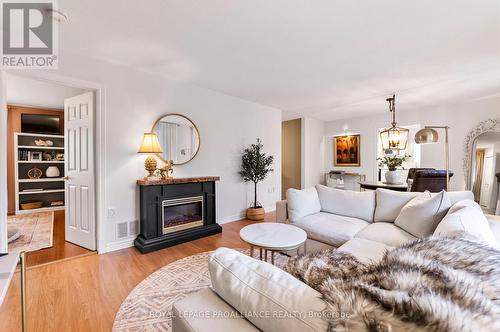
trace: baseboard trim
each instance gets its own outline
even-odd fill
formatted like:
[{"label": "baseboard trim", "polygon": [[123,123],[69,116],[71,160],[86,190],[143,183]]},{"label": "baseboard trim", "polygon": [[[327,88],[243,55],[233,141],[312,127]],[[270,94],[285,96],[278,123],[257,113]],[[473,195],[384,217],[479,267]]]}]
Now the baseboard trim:
[{"label": "baseboard trim", "polygon": [[125,239],[118,241],[116,241],[106,244],[106,251],[104,252],[99,252],[100,254],[128,248],[129,248],[134,246],[134,241],[136,236],[133,236],[135,237]]},{"label": "baseboard trim", "polygon": [[226,217],[218,218],[217,221],[218,224],[223,224],[239,220],[244,219],[246,215],[246,212],[244,211],[237,214]]},{"label": "baseboard trim", "polygon": [[[233,215],[226,217],[218,218],[217,221],[218,224],[223,224],[227,223],[241,220],[246,218],[246,209],[238,214]],[[270,212],[274,212],[276,210],[276,206],[275,204],[271,206],[264,206],[265,211],[266,213]]]}]

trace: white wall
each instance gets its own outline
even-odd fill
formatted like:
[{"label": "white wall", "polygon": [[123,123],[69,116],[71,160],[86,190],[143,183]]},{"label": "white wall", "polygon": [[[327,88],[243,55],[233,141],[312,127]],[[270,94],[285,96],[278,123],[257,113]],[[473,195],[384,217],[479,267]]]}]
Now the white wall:
[{"label": "white wall", "polygon": [[34,80],[26,77],[8,74],[6,79],[7,83],[6,90],[6,99],[8,104],[13,104],[27,106],[32,106],[46,108],[64,108],[64,99],[81,94],[86,91],[81,89],[39,80]]},{"label": "white wall", "polygon": [[143,133],[151,130],[153,123],[163,114],[173,112],[182,114],[190,118],[199,127],[201,140],[200,152],[192,162],[181,166],[174,166],[174,177],[181,177],[214,175],[222,177],[217,186],[217,218],[220,223],[240,219],[252,200],[252,185],[243,183],[238,174],[242,150],[258,137],[262,138],[266,153],[275,156],[274,171],[259,187],[259,201],[269,210],[274,209],[275,202],[280,198],[281,182],[280,160],[281,156],[281,111],[273,108],[257,104],[206,89],[167,80],[161,77],[140,72],[124,67],[71,54],[62,53],[60,57],[59,69],[55,71],[40,72],[28,71],[30,75],[48,78],[68,77],[97,84],[104,88],[100,103],[104,109],[105,122],[103,143],[105,153],[104,186],[105,194],[100,203],[102,207],[100,211],[105,217],[109,208],[115,208],[116,214],[101,221],[104,225],[99,236],[101,245],[100,252],[131,245],[131,241],[122,241],[118,243],[116,239],[116,223],[137,220],[139,215],[138,204],[139,196],[135,180],[144,177],[144,155],[136,154]]},{"label": "white wall", "polygon": [[302,188],[307,188],[324,182],[325,148],[325,138],[324,140],[325,124],[323,121],[308,117],[303,117],[301,123],[302,141],[301,182]]},{"label": "white wall", "polygon": [[[490,118],[500,118],[500,97],[488,99],[472,101],[465,103],[441,105],[414,110],[398,108],[397,113],[398,125],[450,125],[450,151],[451,157],[450,168],[455,174],[451,180],[451,190],[461,190],[465,188],[465,183],[462,165],[464,139],[468,132],[480,122]],[[325,170],[333,169],[333,141],[330,136],[344,133],[346,126],[348,132],[361,134],[361,167],[339,168],[365,174],[368,180],[376,180],[376,156],[377,132],[378,128],[387,127],[390,121],[390,113],[371,116],[327,122],[324,127],[327,137],[325,160]],[[440,132],[440,143],[421,146],[421,167],[433,167],[445,170],[444,133]]]}]

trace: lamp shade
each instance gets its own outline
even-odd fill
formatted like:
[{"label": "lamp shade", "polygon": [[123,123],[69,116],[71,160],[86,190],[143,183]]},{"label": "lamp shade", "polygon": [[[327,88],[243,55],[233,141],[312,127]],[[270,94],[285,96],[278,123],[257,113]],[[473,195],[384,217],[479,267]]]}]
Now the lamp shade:
[{"label": "lamp shade", "polygon": [[418,144],[428,144],[437,143],[439,139],[438,133],[435,129],[429,128],[424,128],[420,130],[415,134],[415,142]]},{"label": "lamp shade", "polygon": [[141,145],[138,151],[138,153],[162,153],[162,150],[159,142],[156,133],[144,133]]},{"label": "lamp shade", "polygon": [[409,131],[408,129],[394,126],[383,130],[380,134],[382,145],[384,150],[405,150],[407,146],[408,137]]}]

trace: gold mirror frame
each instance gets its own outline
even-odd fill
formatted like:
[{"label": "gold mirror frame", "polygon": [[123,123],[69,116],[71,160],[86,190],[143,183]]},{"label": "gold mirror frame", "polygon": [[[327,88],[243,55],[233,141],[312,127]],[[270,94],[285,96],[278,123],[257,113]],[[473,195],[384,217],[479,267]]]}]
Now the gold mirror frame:
[{"label": "gold mirror frame", "polygon": [[[195,153],[192,157],[192,158],[185,162],[181,163],[173,163],[173,165],[183,165],[188,163],[194,159],[197,155],[201,147],[201,135],[199,129],[196,125],[191,119],[184,115],[177,113],[168,113],[159,117],[154,123],[151,129],[151,132],[155,132],[155,129],[158,123],[159,122],[164,118],[168,116],[178,116],[183,118],[189,121],[193,126],[193,127],[196,131],[198,136],[198,147]],[[160,154],[156,154],[159,159],[165,163],[168,163],[169,161],[164,159],[162,155]]]}]

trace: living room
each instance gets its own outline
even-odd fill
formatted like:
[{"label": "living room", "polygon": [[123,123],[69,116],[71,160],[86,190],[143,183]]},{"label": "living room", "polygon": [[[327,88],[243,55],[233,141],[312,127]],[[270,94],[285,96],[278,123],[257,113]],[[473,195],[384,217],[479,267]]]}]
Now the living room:
[{"label": "living room", "polygon": [[[257,1],[247,3],[224,1],[154,1],[139,6],[135,1],[46,2],[33,5],[2,1],[4,38],[0,79],[0,155],[0,317],[0,330],[151,331],[322,331],[333,330],[419,331],[500,330],[497,299],[500,268],[500,208],[498,186],[500,139],[500,6],[495,0],[478,4],[462,1],[403,3],[392,0],[375,3],[331,1]],[[60,113],[57,127],[47,130],[43,121],[52,121]],[[37,19],[26,25],[20,11]],[[19,126],[12,126],[13,112],[19,113]],[[35,129],[28,127],[33,108]],[[45,240],[42,246],[35,245],[40,234]],[[40,220],[52,227],[43,232]],[[43,102],[57,95],[56,104]]]}]

